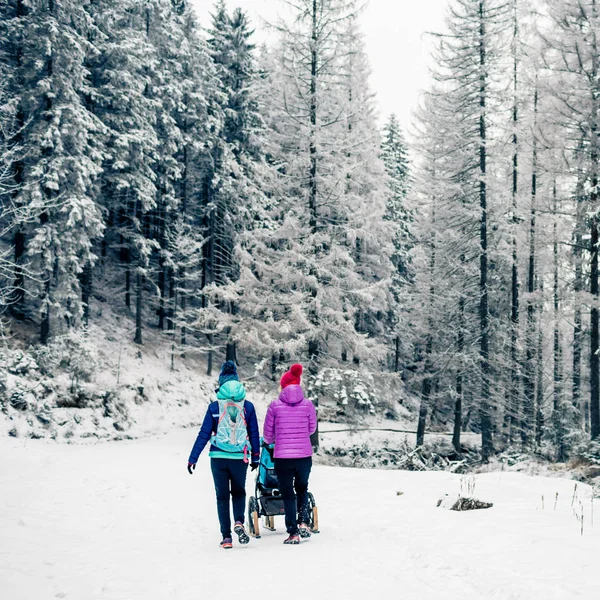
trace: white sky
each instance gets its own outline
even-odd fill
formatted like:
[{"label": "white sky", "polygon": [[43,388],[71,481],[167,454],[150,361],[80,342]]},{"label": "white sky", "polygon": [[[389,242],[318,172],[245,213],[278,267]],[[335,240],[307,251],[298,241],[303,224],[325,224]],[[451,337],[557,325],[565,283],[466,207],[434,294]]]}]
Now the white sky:
[{"label": "white sky", "polygon": [[[371,87],[376,92],[381,116],[385,119],[389,113],[395,112],[405,130],[409,128],[411,121],[411,114],[418,104],[420,91],[427,87],[429,79],[428,67],[430,63],[431,39],[424,32],[442,30],[448,0],[370,0],[361,18],[361,23],[372,70]],[[265,20],[276,23],[278,13],[285,13],[283,0],[226,0],[228,7],[232,9],[239,6],[248,13],[257,32],[257,40],[262,41],[266,35],[262,24]],[[214,0],[191,0],[195,6],[202,26],[209,26]]]}]

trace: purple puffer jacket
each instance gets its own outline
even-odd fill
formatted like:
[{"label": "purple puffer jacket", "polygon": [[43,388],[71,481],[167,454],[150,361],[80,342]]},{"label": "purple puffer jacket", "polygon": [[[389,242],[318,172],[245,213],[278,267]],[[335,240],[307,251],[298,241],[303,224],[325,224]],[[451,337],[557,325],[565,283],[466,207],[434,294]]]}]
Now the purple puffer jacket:
[{"label": "purple puffer jacket", "polygon": [[289,385],[280,393],[279,398],[271,403],[268,408],[265,420],[263,433],[264,441],[268,444],[275,443],[274,458],[304,458],[312,455],[312,447],[309,436],[316,431],[317,421],[315,408],[311,401],[305,398],[300,385]]}]

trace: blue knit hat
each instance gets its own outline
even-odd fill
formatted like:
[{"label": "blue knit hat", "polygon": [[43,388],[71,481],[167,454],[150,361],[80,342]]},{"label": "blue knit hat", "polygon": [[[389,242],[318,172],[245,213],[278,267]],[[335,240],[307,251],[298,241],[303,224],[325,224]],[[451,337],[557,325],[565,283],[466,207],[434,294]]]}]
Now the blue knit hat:
[{"label": "blue knit hat", "polygon": [[235,362],[229,360],[224,362],[221,368],[220,374],[218,380],[219,386],[223,385],[226,381],[239,381],[239,377],[237,372],[237,368]]}]

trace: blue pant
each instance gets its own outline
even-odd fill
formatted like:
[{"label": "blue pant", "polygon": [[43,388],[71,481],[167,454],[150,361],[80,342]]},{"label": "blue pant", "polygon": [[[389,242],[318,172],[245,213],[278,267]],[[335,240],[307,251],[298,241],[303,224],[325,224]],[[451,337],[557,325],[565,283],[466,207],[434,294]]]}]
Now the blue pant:
[{"label": "blue pant", "polygon": [[308,520],[308,482],[312,464],[312,456],[303,458],[287,459],[274,458],[274,462],[285,511],[285,521],[287,532],[293,535],[298,534],[298,518],[305,524]]},{"label": "blue pant", "polygon": [[224,538],[231,538],[230,495],[233,509],[234,522],[244,523],[244,516],[246,496],[245,487],[247,468],[247,463],[240,459],[216,458],[211,458],[211,469],[213,476],[217,501],[217,509],[221,533]]}]

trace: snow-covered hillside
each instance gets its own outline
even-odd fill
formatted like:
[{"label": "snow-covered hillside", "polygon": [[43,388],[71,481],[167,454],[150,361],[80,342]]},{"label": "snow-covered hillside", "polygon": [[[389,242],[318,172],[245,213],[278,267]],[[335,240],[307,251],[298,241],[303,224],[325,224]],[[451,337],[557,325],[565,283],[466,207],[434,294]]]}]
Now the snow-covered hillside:
[{"label": "snow-covered hillside", "polygon": [[[315,466],[310,485],[319,506],[322,532],[297,547],[284,547],[283,520],[277,520],[278,531],[227,552],[220,549],[213,487],[205,454],[192,478],[184,467],[196,432],[190,429],[136,441],[106,442],[76,446],[47,441],[0,438],[0,596],[5,600],[138,600],[192,599],[206,596],[367,599],[386,597],[429,600],[536,599],[553,600],[600,598],[600,583],[596,566],[600,537],[600,513],[592,525],[591,487],[571,481],[500,472],[463,476],[434,472],[360,470]],[[477,498],[495,503],[491,509],[459,513],[436,507],[440,497],[453,497],[474,484]],[[584,535],[579,517],[584,514]]]}]

